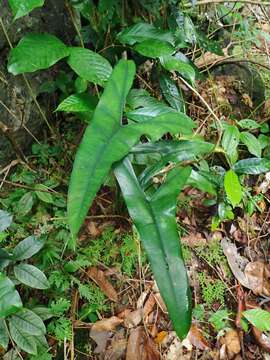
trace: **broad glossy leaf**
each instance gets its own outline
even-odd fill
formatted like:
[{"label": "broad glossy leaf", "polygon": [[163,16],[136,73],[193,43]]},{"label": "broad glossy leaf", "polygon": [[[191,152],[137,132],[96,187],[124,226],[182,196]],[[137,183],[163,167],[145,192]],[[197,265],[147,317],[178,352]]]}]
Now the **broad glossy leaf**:
[{"label": "broad glossy leaf", "polygon": [[98,54],[88,49],[77,47],[71,47],[70,50],[70,55],[67,61],[70,67],[82,78],[89,81],[99,85],[104,86],[108,80],[112,72],[112,68],[109,62],[105,58]]},{"label": "broad glossy leaf", "polygon": [[56,110],[56,111],[75,112],[87,112],[92,113],[94,110],[97,103],[96,98],[89,95],[89,94],[85,93],[81,93],[79,94],[75,94],[71,95],[62,101],[58,106]]},{"label": "broad glossy leaf", "polygon": [[14,273],[17,279],[22,283],[30,287],[38,289],[45,289],[49,288],[49,284],[45,274],[36,267],[32,265],[21,263],[21,264],[14,266]]},{"label": "broad glossy leaf", "polygon": [[2,210],[0,210],[0,232],[2,232],[6,230],[11,224],[12,222],[13,216],[7,212]]},{"label": "broad glossy leaf", "polygon": [[234,207],[239,204],[242,198],[242,188],[237,175],[233,170],[228,170],[230,171],[227,171],[224,177],[224,186],[226,193],[227,196],[233,207]]},{"label": "broad glossy leaf", "polygon": [[32,72],[39,70],[48,68],[63,58],[68,56],[70,52],[70,48],[69,48],[60,40],[56,37],[52,35],[48,34],[29,33],[23,37],[15,48],[11,50],[8,63],[8,71],[15,75],[23,73]]},{"label": "broad glossy leaf", "polygon": [[146,40],[142,42],[137,44],[134,46],[134,50],[146,57],[153,58],[158,58],[162,56],[170,55],[174,52],[174,48],[171,44],[167,42],[154,39],[150,39],[152,40]]},{"label": "broad glossy leaf", "polygon": [[14,17],[14,19],[17,19],[26,15],[31,12],[35,8],[43,6],[44,2],[44,0],[8,0],[10,6],[12,10]]},{"label": "broad glossy leaf", "polygon": [[9,320],[15,323],[19,328],[23,329],[23,332],[27,334],[36,336],[37,335],[42,335],[46,333],[46,328],[41,318],[33,312],[27,309],[23,309],[14,315],[12,315],[9,319]]},{"label": "broad glossy leaf", "polygon": [[0,249],[0,272],[6,267],[8,266],[13,257],[11,254],[10,254],[5,250],[1,248]]},{"label": "broad glossy leaf", "polygon": [[176,332],[180,338],[184,338],[188,332],[191,321],[191,312],[190,291],[186,272],[181,250],[175,217],[176,213],[176,204],[178,195],[190,174],[191,168],[182,168],[175,169],[169,173],[165,182],[154,194],[151,198],[147,198],[140,186],[130,162],[127,158],[115,167],[114,171],[125,199],[129,213],[139,233],[151,264],[155,279],[168,310]]},{"label": "broad glossy leaf", "polygon": [[255,175],[270,171],[270,160],[265,158],[247,158],[249,159],[245,159],[238,161],[235,165],[234,163],[233,169],[236,173],[243,174],[248,174]]},{"label": "broad glossy leaf", "polygon": [[15,260],[24,260],[29,258],[40,251],[40,249],[44,246],[44,242],[34,236],[30,236],[28,237],[22,241],[14,248],[13,253]]},{"label": "broad glossy leaf", "polygon": [[[146,135],[151,138],[158,139],[166,132],[177,133],[182,124],[179,121],[179,116],[178,112],[174,118],[167,119],[166,115],[162,115],[145,122],[122,126],[121,122],[122,112],[126,97],[131,87],[135,72],[135,67],[133,61],[120,60],[114,69],[102,96],[96,108],[91,122],[88,126],[85,133],[76,155],[70,182],[68,198],[68,214],[71,231],[75,237],[78,232],[80,227],[96,194],[109,171],[113,163],[119,160],[128,154],[129,150],[137,143],[142,135]],[[183,118],[191,121],[187,116],[183,114]]]},{"label": "broad glossy leaf", "polygon": [[31,191],[26,193],[25,193],[19,201],[18,206],[18,213],[20,216],[24,216],[28,214],[31,210],[33,206],[34,202],[33,195]]},{"label": "broad glossy leaf", "polygon": [[9,335],[7,330],[7,326],[4,319],[0,319],[0,347],[7,349],[9,341]]},{"label": "broad glossy leaf", "polygon": [[261,147],[259,140],[252,134],[248,132],[241,132],[240,135],[240,139],[247,147],[249,152],[259,158],[261,157],[262,150]]},{"label": "broad glossy leaf", "polygon": [[33,355],[37,354],[37,346],[34,337],[30,335],[25,333],[23,328],[21,328],[19,324],[15,321],[11,319],[9,322],[9,328],[11,336],[13,340],[17,345],[20,348],[26,352]]},{"label": "broad glossy leaf", "polygon": [[174,44],[174,39],[172,33],[168,31],[161,30],[156,28],[152,25],[148,23],[139,23],[125,29],[118,34],[117,36],[119,41],[124,44],[133,45],[138,42],[139,43],[148,40],[155,40],[164,41],[169,43]]},{"label": "broad glossy leaf", "polygon": [[197,140],[181,140],[179,141],[160,141],[156,143],[149,143],[141,144],[137,145],[131,149],[131,153],[135,154],[147,154],[148,156],[147,161],[151,160],[158,163],[152,166],[148,166],[141,174],[139,178],[141,186],[145,187],[153,176],[154,176],[159,172],[170,162],[178,163],[182,161],[195,160],[199,156],[209,153],[214,149],[214,145],[203,141]]},{"label": "broad glossy leaf", "polygon": [[261,331],[266,332],[266,331],[270,331],[270,312],[259,308],[257,308],[253,309],[247,310],[243,312],[243,315],[250,323]]},{"label": "broad glossy leaf", "polygon": [[192,66],[176,57],[169,55],[165,56],[161,56],[160,61],[161,64],[166,70],[171,71],[175,71],[179,73],[180,75],[188,80],[193,84],[195,80],[195,71]]},{"label": "broad glossy leaf", "polygon": [[222,139],[222,147],[232,163],[236,162],[237,156],[237,148],[239,143],[240,137],[240,133],[237,127],[233,125],[227,125],[223,134]]},{"label": "broad glossy leaf", "polygon": [[188,180],[188,184],[204,192],[206,192],[212,195],[216,195],[217,193],[215,184],[208,179],[202,174],[198,171],[192,170],[191,174]]},{"label": "broad glossy leaf", "polygon": [[0,273],[0,318],[8,316],[18,311],[22,308],[22,304],[21,299],[18,292],[16,291],[14,283],[6,276],[4,274]]},{"label": "broad glossy leaf", "polygon": [[177,87],[175,83],[168,75],[164,74],[163,73],[160,77],[160,86],[162,90],[163,95],[172,108],[180,112],[185,112],[185,103],[183,97],[183,95],[181,89]]},{"label": "broad glossy leaf", "polygon": [[256,129],[260,127],[260,124],[255,121],[256,120],[248,119],[244,119],[239,121],[238,120],[238,125],[243,129],[251,130]]},{"label": "broad glossy leaf", "polygon": [[49,192],[49,188],[46,186],[42,184],[36,184],[35,187],[35,193],[40,200],[46,203],[53,204],[54,202],[52,194]]}]

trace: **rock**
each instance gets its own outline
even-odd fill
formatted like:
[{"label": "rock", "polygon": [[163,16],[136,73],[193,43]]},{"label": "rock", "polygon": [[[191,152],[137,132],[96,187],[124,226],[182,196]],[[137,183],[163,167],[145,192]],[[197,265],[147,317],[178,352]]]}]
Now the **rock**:
[{"label": "rock", "polygon": [[[1,28],[0,33],[0,112],[1,110],[0,124],[5,125],[8,129],[9,133],[19,148],[23,151],[27,151],[33,141],[34,137],[39,137],[44,121],[32,97],[22,76],[14,76],[8,73],[6,68],[7,58],[10,50],[9,45],[4,33]],[[27,32],[47,32],[56,35],[67,44],[71,44],[74,37],[74,28],[67,9],[66,9],[64,0],[47,0],[42,8],[35,9],[28,15],[14,21],[7,0],[4,0],[1,6],[1,17],[11,42],[14,46]],[[10,160],[16,158],[17,154],[14,150],[14,145],[0,130],[0,166],[7,164]],[[47,81],[53,78],[53,73],[50,70],[26,74],[33,92],[37,97],[39,86],[46,80]],[[39,104],[45,113],[44,103],[49,101],[42,95],[39,98]]]}]

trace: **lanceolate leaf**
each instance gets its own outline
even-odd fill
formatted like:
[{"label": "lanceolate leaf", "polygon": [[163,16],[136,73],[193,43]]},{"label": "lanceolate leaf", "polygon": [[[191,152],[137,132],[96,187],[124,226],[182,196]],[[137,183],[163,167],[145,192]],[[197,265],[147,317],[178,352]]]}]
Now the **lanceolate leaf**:
[{"label": "lanceolate leaf", "polygon": [[12,10],[14,17],[14,19],[17,19],[23,16],[28,14],[30,12],[35,8],[43,6],[44,2],[44,0],[8,0],[10,6]]},{"label": "lanceolate leaf", "polygon": [[261,331],[270,331],[270,312],[268,311],[263,310],[259,308],[254,308],[256,309],[251,309],[243,312],[243,315],[250,323]]},{"label": "lanceolate leaf", "polygon": [[24,260],[29,258],[38,252],[43,247],[44,243],[44,242],[34,236],[30,236],[28,237],[22,241],[14,248],[13,253],[15,260]]},{"label": "lanceolate leaf", "polygon": [[237,174],[232,170],[228,170],[230,171],[227,171],[224,177],[224,185],[227,196],[234,208],[237,204],[241,203],[240,202],[242,197],[242,189]]},{"label": "lanceolate leaf", "polygon": [[152,40],[146,40],[142,42],[135,45],[134,48],[137,52],[144,56],[152,58],[156,58],[172,54],[174,52],[174,48],[171,44],[167,42],[154,39],[150,39]]},{"label": "lanceolate leaf", "polygon": [[79,93],[81,94],[75,94],[71,95],[62,101],[58,106],[56,110],[56,111],[75,112],[88,112],[90,113],[94,111],[96,104],[96,99],[88,94],[84,93]]},{"label": "lanceolate leaf", "polygon": [[224,150],[228,156],[231,162],[234,163],[237,158],[237,148],[239,143],[240,135],[239,131],[237,127],[233,125],[227,125],[223,134],[222,139],[222,146]]},{"label": "lanceolate leaf", "polygon": [[27,352],[28,353],[36,355],[37,351],[37,346],[34,337],[28,334],[26,334],[17,322],[12,320],[10,322],[9,320],[9,325],[10,333],[14,342],[18,345],[18,347]]},{"label": "lanceolate leaf", "polygon": [[175,217],[177,197],[180,191],[190,174],[191,169],[187,168],[175,169],[169,173],[165,182],[156,192],[151,198],[147,198],[140,186],[130,162],[127,158],[113,169],[122,190],[128,210],[139,233],[150,262],[158,287],[165,302],[174,326],[175,330],[180,338],[184,338],[188,332],[191,321],[191,311],[190,292],[184,263],[181,250]]},{"label": "lanceolate leaf", "polygon": [[258,139],[252,134],[248,132],[241,132],[240,135],[240,139],[247,147],[249,152],[259,158],[261,157],[262,149],[261,150],[261,145]]},{"label": "lanceolate leaf", "polygon": [[33,312],[27,309],[23,309],[15,314],[15,315],[11,316],[10,321],[14,322],[18,325],[17,326],[23,329],[24,333],[31,335],[42,335],[46,333],[46,329],[44,324],[41,318]]},{"label": "lanceolate leaf", "polygon": [[15,48],[11,50],[8,63],[8,71],[15,75],[23,73],[32,72],[43,69],[46,69],[55,64],[56,62],[69,55],[70,49],[61,41],[56,37],[52,35],[48,34],[29,33],[20,40],[18,44]]},{"label": "lanceolate leaf", "polygon": [[176,57],[169,55],[165,56],[160,57],[160,60],[161,64],[166,70],[171,71],[175,71],[179,73],[180,75],[188,80],[193,84],[195,80],[195,71],[192,66]]},{"label": "lanceolate leaf", "polygon": [[0,273],[0,318],[5,317],[12,314],[17,312],[18,311],[22,308],[22,304],[21,299],[18,292],[15,289],[14,283],[7,277],[4,274]]},{"label": "lanceolate leaf", "polygon": [[12,222],[13,216],[8,213],[8,212],[1,210],[0,211],[0,232],[2,232],[4,231],[10,226]]},{"label": "lanceolate leaf", "polygon": [[82,78],[89,81],[99,85],[104,86],[109,78],[112,72],[112,68],[109,62],[105,58],[98,54],[88,49],[77,47],[71,47],[70,50],[70,55],[67,61],[71,68]]},{"label": "lanceolate leaf", "polygon": [[233,167],[233,168],[236,173],[243,174],[248,174],[255,175],[270,171],[270,160],[265,158],[249,158],[238,161]]},{"label": "lanceolate leaf", "polygon": [[[170,115],[169,121],[165,114],[141,123],[131,124],[123,126],[121,123],[122,112],[126,97],[131,87],[135,72],[135,67],[132,61],[121,60],[116,66],[112,74],[97,106],[90,124],[89,123],[78,151],[75,160],[70,182],[68,200],[68,214],[71,231],[75,237],[78,232],[80,227],[96,194],[110,169],[113,163],[119,160],[128,154],[129,150],[137,143],[142,135],[146,135],[154,139],[159,139],[165,132],[177,133],[184,123],[179,122],[179,113],[175,113],[175,117]],[[187,116],[183,114],[183,120],[192,121]]]},{"label": "lanceolate leaf", "polygon": [[4,319],[0,319],[0,347],[7,349],[9,341],[9,337],[7,329],[7,326]]},{"label": "lanceolate leaf", "polygon": [[147,23],[138,23],[126,29],[119,33],[117,37],[118,37],[119,41],[125,44],[133,45],[138,42],[139,43],[148,40],[154,40],[165,41],[169,43],[174,44],[174,39],[172,33],[168,31],[159,30],[152,25]]},{"label": "lanceolate leaf", "polygon": [[32,265],[22,263],[18,265],[14,266],[14,273],[17,279],[22,283],[30,287],[38,289],[45,289],[49,288],[49,284],[47,279],[43,272],[38,269],[38,268]]},{"label": "lanceolate leaf", "polygon": [[177,87],[175,83],[168,75],[162,74],[160,77],[160,86],[162,90],[163,95],[172,108],[180,112],[185,112],[185,103],[183,97],[183,95],[180,88]]}]

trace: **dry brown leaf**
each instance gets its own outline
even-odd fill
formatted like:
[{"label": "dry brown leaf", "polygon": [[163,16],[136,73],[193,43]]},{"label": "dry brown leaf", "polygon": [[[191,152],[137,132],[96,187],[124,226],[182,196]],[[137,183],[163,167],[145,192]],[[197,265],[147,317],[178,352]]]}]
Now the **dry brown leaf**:
[{"label": "dry brown leaf", "polygon": [[92,222],[87,223],[87,232],[89,233],[91,237],[95,238],[100,236],[101,234],[101,230],[97,227],[96,223],[91,221]]},{"label": "dry brown leaf", "polygon": [[117,360],[122,359],[125,353],[127,345],[127,340],[125,337],[125,332],[123,328],[120,329],[120,330],[116,332],[111,341],[111,345],[107,348],[104,356],[104,360]]},{"label": "dry brown leaf", "polygon": [[213,53],[209,51],[207,51],[200,57],[195,60],[195,65],[199,68],[204,67],[208,67],[208,66],[216,63],[217,62],[224,60],[225,57],[223,56],[218,55]]},{"label": "dry brown leaf", "polygon": [[170,345],[167,352],[164,355],[164,360],[180,360],[178,359],[185,360],[190,360],[191,358],[192,352],[190,351],[186,352],[186,350],[184,350],[184,348],[183,344],[177,336],[175,335],[174,339]]},{"label": "dry brown leaf", "polygon": [[270,336],[268,336],[255,327],[253,325],[252,330],[253,334],[258,344],[265,350],[269,353],[270,353]]},{"label": "dry brown leaf", "polygon": [[226,352],[229,360],[234,358],[236,355],[240,353],[241,349],[240,341],[238,332],[236,330],[232,329],[230,329],[221,340],[221,343],[226,346]]},{"label": "dry brown leaf", "polygon": [[199,349],[201,350],[205,350],[210,348],[210,346],[200,330],[199,330],[197,326],[193,324],[190,329],[188,334],[187,337],[190,342],[194,347]]},{"label": "dry brown leaf", "polygon": [[152,339],[151,339],[146,335],[143,327],[138,327],[136,328],[131,330],[130,335],[128,341],[126,357],[126,360],[159,360],[160,358],[159,354],[155,345]]},{"label": "dry brown leaf", "polygon": [[92,327],[91,332],[92,330],[99,331],[114,331],[119,324],[123,323],[123,320],[115,316],[113,316],[109,318],[105,318],[96,322]]},{"label": "dry brown leaf", "polygon": [[112,336],[112,332],[116,329],[117,326],[123,322],[124,321],[114,316],[113,317],[101,320],[96,322],[92,327],[90,331],[90,337],[96,342],[97,346],[94,351],[97,354],[102,354],[105,352],[108,340]]},{"label": "dry brown leaf", "polygon": [[143,318],[143,309],[138,309],[136,310],[131,312],[127,314],[126,319],[125,317],[124,323],[127,328],[130,328],[135,327],[139,325]]},{"label": "dry brown leaf", "polygon": [[254,262],[252,262],[246,265],[244,273],[247,278],[249,284],[249,288],[257,295],[264,295],[269,297],[270,295],[270,266],[262,262],[258,261]]},{"label": "dry brown leaf", "polygon": [[160,293],[158,292],[153,294],[155,295],[154,296],[157,304],[163,313],[166,313],[164,314],[168,313],[166,306],[162,298]]},{"label": "dry brown leaf", "polygon": [[100,288],[109,299],[115,302],[118,302],[118,296],[116,291],[112,285],[107,279],[103,271],[98,269],[95,267],[91,267],[87,272],[87,274]]},{"label": "dry brown leaf", "polygon": [[148,298],[145,303],[144,307],[143,308],[143,315],[145,319],[152,311],[156,303],[156,301],[155,297],[153,293],[150,293],[149,297]]},{"label": "dry brown leaf", "polygon": [[145,301],[149,292],[148,290],[144,290],[146,291],[142,292],[137,301],[137,309],[142,308],[143,308]]},{"label": "dry brown leaf", "polygon": [[231,270],[236,279],[244,286],[248,288],[249,285],[248,280],[245,275],[243,271],[248,262],[248,260],[240,255],[238,253],[235,244],[231,243],[228,239],[224,238],[223,240],[222,238],[221,244],[223,251],[226,257]]}]

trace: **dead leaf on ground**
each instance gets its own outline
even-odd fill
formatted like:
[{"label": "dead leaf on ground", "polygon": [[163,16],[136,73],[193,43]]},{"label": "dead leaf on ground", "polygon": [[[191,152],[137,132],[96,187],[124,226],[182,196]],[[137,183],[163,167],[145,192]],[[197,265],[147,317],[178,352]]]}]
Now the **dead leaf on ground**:
[{"label": "dead leaf on ground", "polygon": [[127,314],[126,318],[124,320],[124,325],[128,328],[130,328],[135,327],[139,325],[143,318],[143,309],[138,309],[136,310],[131,312]]},{"label": "dead leaf on ground", "polygon": [[104,360],[117,360],[122,359],[125,353],[127,345],[127,340],[125,337],[125,333],[123,328],[116,332],[111,341],[111,343],[109,347],[107,347],[104,357]]},{"label": "dead leaf on ground", "polygon": [[150,294],[144,305],[143,310],[143,315],[145,319],[150,313],[151,313],[153,309],[156,304],[156,300],[154,295],[155,294],[151,293]]},{"label": "dead leaf on ground", "polygon": [[228,239],[224,238],[223,240],[222,238],[221,244],[223,251],[226,257],[231,270],[236,279],[244,286],[248,288],[249,284],[247,279],[244,273],[244,269],[248,262],[248,260],[240,255],[237,250],[235,244],[231,243]]},{"label": "dead leaf on ground", "polygon": [[[169,346],[168,349],[164,355],[164,360],[180,360],[178,359],[185,360],[190,360],[191,358],[192,353],[191,348],[192,350],[192,345],[189,343],[189,346],[187,343],[186,346],[188,345],[189,349],[187,352],[185,348],[184,350],[184,345],[181,341],[176,335],[175,332],[170,332],[175,334],[173,340]],[[168,337],[172,337],[170,335],[170,333]],[[186,342],[189,342],[187,339]]]},{"label": "dead leaf on ground", "polygon": [[118,325],[119,325],[124,321],[115,316],[113,316],[109,318],[105,318],[96,322],[92,327],[91,332],[92,330],[99,331],[114,331]]},{"label": "dead leaf on ground", "polygon": [[240,340],[238,332],[234,329],[230,329],[226,332],[225,336],[220,339],[221,344],[226,346],[224,347],[223,345],[223,351],[226,351],[227,356],[229,360],[234,359],[236,355],[240,353],[241,349]]},{"label": "dead leaf on ground", "polygon": [[91,237],[95,238],[100,236],[102,232],[97,226],[95,222],[91,221],[89,223],[88,221],[86,228],[87,228],[87,232],[89,233]]},{"label": "dead leaf on ground", "polygon": [[268,336],[264,333],[260,331],[260,330],[253,326],[252,327],[252,331],[255,339],[258,344],[265,350],[269,353],[270,353],[270,336]]},{"label": "dead leaf on ground", "polygon": [[87,272],[87,274],[100,288],[109,299],[115,302],[118,302],[118,296],[116,291],[112,285],[107,279],[105,276],[104,272],[95,267],[91,267]]},{"label": "dead leaf on ground", "polygon": [[200,330],[199,330],[197,326],[193,324],[190,329],[188,334],[187,337],[191,344],[196,348],[202,350],[206,350],[210,348],[210,346]]},{"label": "dead leaf on ground", "polygon": [[90,337],[94,340],[97,345],[97,346],[94,351],[97,354],[102,354],[105,352],[107,345],[108,340],[109,340],[112,335],[112,333],[116,328],[117,326],[123,322],[124,321],[114,316],[113,317],[101,320],[96,322],[92,327],[90,331]]},{"label": "dead leaf on ground", "polygon": [[[224,60],[224,56],[221,56],[213,53],[209,51],[207,51],[201,56],[197,59],[195,60],[195,64],[198,68],[207,67],[216,63],[217,62]],[[224,51],[226,50],[225,48]]]},{"label": "dead leaf on ground", "polygon": [[167,314],[168,312],[165,304],[162,298],[160,293],[158,292],[156,293],[153,294],[153,295],[157,304],[163,313]]},{"label": "dead leaf on ground", "polygon": [[245,268],[245,272],[244,270],[245,275],[248,279],[249,287],[256,295],[264,295],[269,297],[270,295],[270,267],[269,265],[259,261],[254,261],[256,262],[250,262]]},{"label": "dead leaf on ground", "polygon": [[126,357],[126,360],[159,360],[160,356],[155,344],[153,340],[147,336],[145,332],[143,327],[138,327],[136,328],[131,330],[130,335],[128,341]]}]

